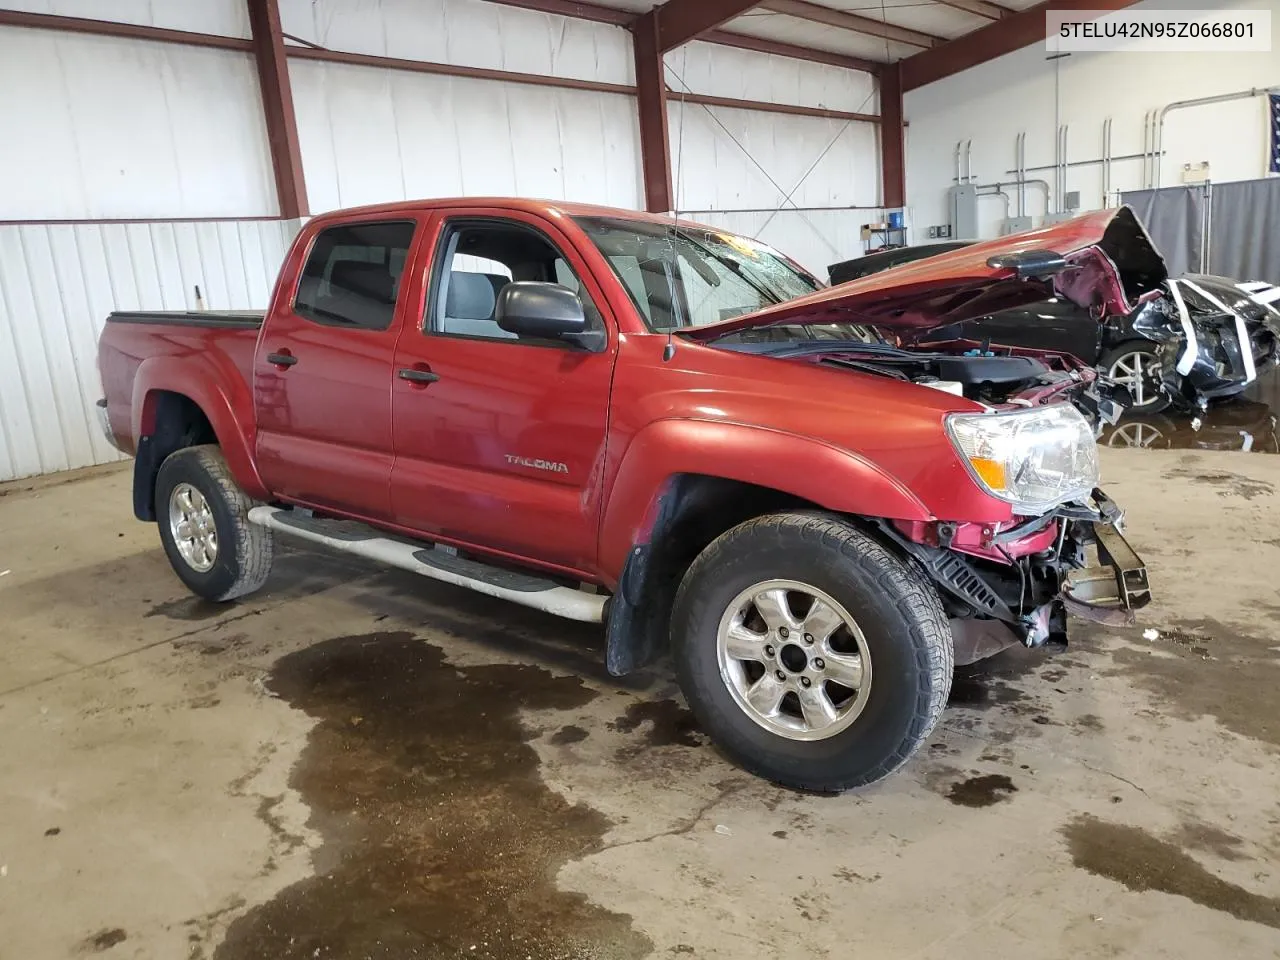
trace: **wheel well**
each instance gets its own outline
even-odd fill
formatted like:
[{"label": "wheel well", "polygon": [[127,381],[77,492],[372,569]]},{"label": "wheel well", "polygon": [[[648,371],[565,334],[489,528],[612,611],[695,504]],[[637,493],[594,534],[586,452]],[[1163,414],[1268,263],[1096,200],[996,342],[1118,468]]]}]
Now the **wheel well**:
[{"label": "wheel well", "polygon": [[151,432],[142,436],[138,440],[134,474],[134,511],[139,520],[152,521],[156,518],[154,495],[156,479],[161,465],[167,457],[178,450],[195,445],[219,443],[216,434],[208,418],[198,404],[185,395],[170,391],[155,391],[147,397],[151,408],[150,417],[144,417],[144,422],[150,421]]},{"label": "wheel well", "polygon": [[669,478],[659,498],[659,514],[646,544],[638,544],[632,547],[610,606],[607,635],[607,662],[610,673],[621,676],[660,657],[668,647],[671,608],[678,586],[691,563],[718,536],[737,525],[758,516],[787,510],[823,508],[807,500],[781,491],[744,482],[697,474],[680,474]]}]

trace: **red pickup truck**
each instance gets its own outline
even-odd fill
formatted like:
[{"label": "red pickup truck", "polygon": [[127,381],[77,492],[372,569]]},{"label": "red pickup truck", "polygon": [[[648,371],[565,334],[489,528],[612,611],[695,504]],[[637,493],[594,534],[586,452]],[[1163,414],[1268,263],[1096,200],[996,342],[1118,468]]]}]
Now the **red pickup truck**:
[{"label": "red pickup truck", "polygon": [[263,585],[281,532],[573,619],[605,623],[608,669],[620,675],[668,654],[696,719],[724,751],[757,774],[798,787],[834,791],[873,782],[902,765],[929,735],[946,703],[953,667],[1013,645],[1064,641],[1067,611],[1113,622],[1150,599],[1143,565],[1119,533],[1120,510],[1100,492],[1093,420],[1109,403],[1093,370],[1070,356],[965,342],[929,342],[930,330],[1007,307],[1061,296],[1105,314],[1125,313],[1158,291],[1165,267],[1132,214],[1125,208],[982,244],[829,289],[769,246],[713,228],[628,211],[514,199],[416,201],[326,214],[308,222],[292,245],[265,315],[237,313],[113,313],[100,340],[104,427],[116,446],[136,457],[133,505],[139,519],[155,522],[175,572],[196,595],[224,602]]}]

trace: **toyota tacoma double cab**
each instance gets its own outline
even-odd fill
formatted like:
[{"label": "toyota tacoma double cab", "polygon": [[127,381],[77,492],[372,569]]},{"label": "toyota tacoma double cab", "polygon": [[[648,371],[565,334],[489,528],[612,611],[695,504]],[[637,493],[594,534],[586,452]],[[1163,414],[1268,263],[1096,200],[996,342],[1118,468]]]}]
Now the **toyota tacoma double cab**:
[{"label": "toyota tacoma double cab", "polygon": [[711,227],[639,213],[565,203],[475,198],[398,203],[323,214],[306,223],[291,246],[265,313],[113,313],[100,339],[103,429],[134,460],[133,507],[138,519],[154,522],[176,574],[199,597],[226,602],[259,589],[269,576],[276,535],[293,536],[574,620],[603,623],[608,670],[619,676],[667,656],[699,724],[726,754],[754,773],[791,786],[832,792],[872,783],[904,764],[934,728],[947,700],[953,668],[1010,647],[1064,641],[1067,612],[1115,623],[1150,599],[1144,565],[1121,536],[1121,510],[1100,491],[1094,420],[1110,404],[1093,369],[1070,355],[931,338],[931,330],[1052,296],[1116,315],[1158,294],[1165,266],[1129,210],[1108,211],[966,248],[829,289],[770,246]]}]

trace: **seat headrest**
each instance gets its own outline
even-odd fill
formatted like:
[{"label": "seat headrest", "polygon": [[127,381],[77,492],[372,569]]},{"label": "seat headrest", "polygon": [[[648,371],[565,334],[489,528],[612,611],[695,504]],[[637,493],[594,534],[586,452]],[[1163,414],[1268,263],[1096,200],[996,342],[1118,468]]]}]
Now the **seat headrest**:
[{"label": "seat headrest", "polygon": [[444,313],[447,318],[467,320],[487,320],[493,317],[496,303],[495,288],[487,274],[457,271],[450,271]]}]

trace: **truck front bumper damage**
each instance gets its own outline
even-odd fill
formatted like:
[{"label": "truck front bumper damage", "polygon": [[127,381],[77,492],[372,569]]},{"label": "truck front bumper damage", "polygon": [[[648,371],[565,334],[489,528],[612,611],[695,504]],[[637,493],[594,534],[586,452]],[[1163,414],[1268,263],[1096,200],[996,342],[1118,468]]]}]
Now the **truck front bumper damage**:
[{"label": "truck front bumper damage", "polygon": [[992,537],[1000,561],[908,538],[890,524],[882,526],[936,586],[950,620],[957,664],[972,663],[1018,643],[1030,647],[1066,642],[1067,614],[1115,627],[1134,623],[1134,612],[1150,603],[1151,596],[1145,564],[1122,534],[1123,515],[1118,506],[1098,489],[1086,501],[1062,505],[1043,517],[1024,522],[1020,530],[1030,529],[1019,543],[1036,537],[1034,552],[1017,555],[1016,542]]}]

